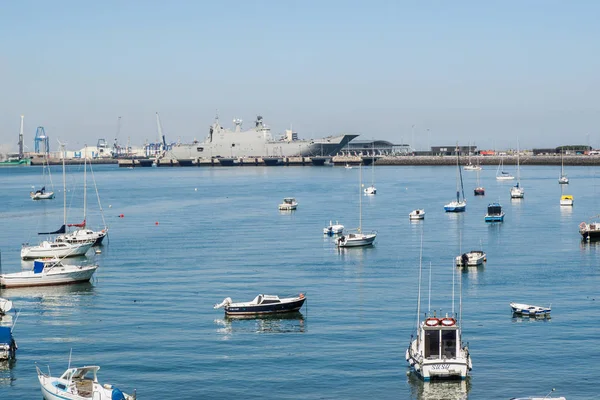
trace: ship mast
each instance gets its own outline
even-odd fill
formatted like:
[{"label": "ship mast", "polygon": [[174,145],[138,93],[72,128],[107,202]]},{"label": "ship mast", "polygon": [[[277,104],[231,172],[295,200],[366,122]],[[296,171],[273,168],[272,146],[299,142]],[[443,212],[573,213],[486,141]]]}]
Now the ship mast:
[{"label": "ship mast", "polygon": [[19,140],[18,144],[19,152],[19,159],[22,159],[24,155],[23,150],[23,135],[24,119],[24,115],[21,115],[20,127]]}]

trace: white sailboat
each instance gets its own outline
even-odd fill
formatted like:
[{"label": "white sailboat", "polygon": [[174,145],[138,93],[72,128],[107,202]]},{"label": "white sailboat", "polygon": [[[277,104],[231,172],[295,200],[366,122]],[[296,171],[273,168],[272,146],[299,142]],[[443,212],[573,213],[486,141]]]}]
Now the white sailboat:
[{"label": "white sailboat", "polygon": [[[461,171],[459,163],[459,149],[458,144],[456,148],[457,158],[457,175],[456,200],[449,203],[444,206],[444,210],[447,212],[462,212],[466,211],[466,200],[464,194],[464,190]],[[462,192],[462,200],[460,196]]]},{"label": "white sailboat", "polygon": [[[97,246],[101,243],[108,233],[108,228],[104,220],[104,216],[102,212],[102,217],[104,224],[104,228],[100,230],[96,231],[87,228],[87,167],[86,163],[87,159],[87,147],[85,148],[84,163],[84,183],[83,216],[83,222],[79,224],[68,224],[67,227],[75,227],[79,228],[71,232],[62,234],[56,237],[56,241],[74,244],[77,243],[86,243],[93,240],[93,246]],[[101,213],[102,209],[96,184],[94,178],[94,184]],[[90,163],[90,170],[93,174]]]},{"label": "white sailboat", "polygon": [[465,379],[472,368],[472,363],[468,348],[462,344],[462,287],[459,273],[459,291],[460,303],[458,315],[454,310],[454,266],[453,264],[452,299],[452,312],[443,316],[431,311],[431,265],[429,280],[429,303],[428,310],[423,321],[420,320],[421,300],[422,250],[419,271],[419,281],[417,315],[417,333],[414,341],[412,334],[410,344],[407,349],[405,355],[407,361],[416,374],[425,381],[429,381],[433,379]]},{"label": "white sailboat", "polygon": [[[21,251],[21,259],[30,259],[50,257],[61,257],[59,258],[84,255],[89,249],[93,245],[92,241],[80,243],[72,243],[53,241],[47,241],[49,240],[41,242],[38,246],[31,246],[27,243],[23,244]],[[63,152],[63,224],[57,231],[51,232],[45,232],[37,233],[40,235],[45,234],[50,235],[66,233],[66,212],[67,208],[66,203],[66,185],[64,151],[64,146],[62,146]]]},{"label": "white sailboat", "polygon": [[471,171],[479,171],[482,169],[480,165],[477,163],[476,165],[471,163],[471,147],[469,142],[468,156],[468,160],[467,165],[464,166],[464,170]]},{"label": "white sailboat", "polygon": [[564,172],[564,153],[561,149],[561,173],[558,182],[560,184],[568,184],[569,182],[569,180],[567,176]]},{"label": "white sailboat", "polygon": [[524,189],[520,184],[520,155],[519,144],[517,147],[517,181],[516,185],[511,188],[510,191],[510,195],[511,199],[522,198],[524,198]]},{"label": "white sailboat", "polygon": [[372,158],[372,185],[364,189],[364,193],[368,195],[374,195],[378,192],[374,185],[374,180],[375,164],[375,160],[374,143],[373,141]]},{"label": "white sailboat", "polygon": [[509,173],[503,170],[503,156],[501,156],[501,160],[497,170],[496,179],[499,180],[513,180],[516,178]]},{"label": "white sailboat", "polygon": [[[54,189],[52,180],[51,176],[50,167],[47,161],[47,154],[44,154],[44,161],[42,165],[42,178],[43,186],[38,190],[30,192],[30,196],[32,200],[39,200],[54,199]],[[46,175],[47,175],[51,185],[52,189],[51,191],[46,191]],[[45,173],[47,169],[47,174]]]},{"label": "white sailboat", "polygon": [[362,165],[359,166],[359,176],[359,226],[356,230],[350,231],[336,239],[336,245],[341,248],[348,247],[356,247],[372,245],[377,235],[376,231],[368,232],[363,232],[362,227]]}]

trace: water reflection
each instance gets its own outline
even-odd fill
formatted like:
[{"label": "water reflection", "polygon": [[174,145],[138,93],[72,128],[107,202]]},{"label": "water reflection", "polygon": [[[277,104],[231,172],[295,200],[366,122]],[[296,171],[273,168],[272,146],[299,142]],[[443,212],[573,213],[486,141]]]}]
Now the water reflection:
[{"label": "water reflection", "polygon": [[259,316],[226,316],[222,319],[215,319],[214,322],[219,326],[217,332],[227,335],[244,332],[249,333],[303,333],[307,330],[303,314],[300,312],[294,312],[277,315]]},{"label": "water reflection", "polygon": [[515,323],[525,323],[541,321],[545,322],[549,322],[551,321],[551,317],[550,315],[532,316],[524,315],[516,313],[513,313],[512,318],[512,322]]},{"label": "water reflection", "polygon": [[409,372],[407,382],[410,388],[411,395],[411,399],[426,400],[466,400],[471,387],[469,376],[464,380],[442,381],[425,382],[418,378],[418,376],[413,372]]},{"label": "water reflection", "polygon": [[573,207],[571,206],[559,206],[560,209],[561,219],[568,220],[570,221],[573,213]]},{"label": "water reflection", "polygon": [[343,261],[360,262],[364,261],[365,257],[370,251],[374,251],[375,247],[372,245],[368,246],[348,247],[336,247],[341,260]]},{"label": "water reflection", "polygon": [[14,359],[4,360],[0,361],[0,387],[12,386],[12,385],[16,378],[14,376],[13,369],[16,363],[16,359],[12,358]]}]

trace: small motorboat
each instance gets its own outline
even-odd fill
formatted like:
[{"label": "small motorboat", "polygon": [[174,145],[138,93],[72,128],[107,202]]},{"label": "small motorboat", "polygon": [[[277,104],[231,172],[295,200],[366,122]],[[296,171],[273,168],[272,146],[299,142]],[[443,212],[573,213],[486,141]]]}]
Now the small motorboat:
[{"label": "small motorboat", "polygon": [[474,190],[474,195],[477,196],[481,196],[485,195],[485,188],[481,187],[476,187]]},{"label": "small motorboat", "polygon": [[505,213],[503,212],[502,207],[499,203],[493,203],[489,204],[487,209],[487,213],[485,216],[485,222],[503,222],[504,217]]},{"label": "small motorboat", "polygon": [[9,300],[4,298],[0,298],[0,315],[4,315],[5,314],[12,309],[13,305],[12,301]]},{"label": "small motorboat", "polygon": [[42,189],[37,190],[34,192],[30,192],[30,196],[32,200],[36,200],[53,199],[54,197],[54,192],[52,191],[46,192],[45,187],[40,188]]},{"label": "small motorboat", "polygon": [[275,295],[269,295],[259,294],[251,302],[246,302],[234,303],[231,298],[227,297],[220,304],[215,304],[214,309],[224,308],[225,314],[229,316],[236,315],[257,315],[294,312],[298,311],[303,305],[306,299],[305,295],[301,293],[297,297],[281,298]]},{"label": "small motorboat", "polygon": [[549,317],[551,312],[551,307],[543,307],[526,304],[510,302],[510,306],[513,313],[518,315],[534,317]]},{"label": "small motorboat", "polygon": [[464,267],[471,266],[478,266],[483,264],[486,260],[486,253],[480,250],[473,250],[463,254],[456,257],[456,265]]},{"label": "small motorboat", "polygon": [[14,273],[0,274],[0,286],[7,288],[21,287],[44,286],[67,284],[89,281],[99,265],[87,265],[83,266],[79,265],[63,264],[61,260],[56,258],[50,258],[35,260],[33,270],[22,271]]},{"label": "small motorboat", "polygon": [[546,396],[542,397],[526,397],[512,398],[509,400],[566,400],[566,398],[564,397],[551,397],[551,395],[556,389],[553,388]]},{"label": "small motorboat", "polygon": [[331,220],[329,224],[327,227],[323,228],[323,233],[327,235],[329,235],[342,234],[344,229],[344,225],[338,223],[340,222],[336,221],[336,224],[332,224]]},{"label": "small motorboat", "polygon": [[15,358],[15,353],[17,349],[16,343],[12,335],[12,327],[0,326],[0,360],[6,360]]},{"label": "small motorboat", "polygon": [[279,204],[278,208],[281,210],[285,211],[296,210],[298,204],[295,198],[289,197],[287,197],[283,199],[283,203]]},{"label": "small motorboat", "polygon": [[425,212],[424,209],[418,209],[411,211],[409,214],[409,219],[412,220],[423,220],[425,216]]},{"label": "small motorboat", "polygon": [[65,400],[136,400],[136,391],[131,395],[126,394],[117,388],[110,384],[101,384],[97,378],[97,371],[101,368],[98,366],[89,366],[69,368],[58,378],[45,374],[36,364],[36,368],[43,396],[47,400]]},{"label": "small motorboat", "polygon": [[574,199],[572,195],[562,195],[560,199],[560,206],[573,206]]}]

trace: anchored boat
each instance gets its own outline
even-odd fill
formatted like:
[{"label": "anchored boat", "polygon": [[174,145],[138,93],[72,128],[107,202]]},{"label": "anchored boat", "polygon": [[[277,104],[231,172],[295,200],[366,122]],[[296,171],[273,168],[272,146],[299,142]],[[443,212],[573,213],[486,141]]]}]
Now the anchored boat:
[{"label": "anchored boat", "polygon": [[306,299],[305,295],[301,293],[297,297],[285,298],[280,298],[275,295],[268,295],[260,294],[249,302],[244,302],[234,303],[231,298],[227,297],[220,303],[215,305],[213,309],[224,308],[225,314],[229,316],[238,315],[256,315],[295,312],[299,310],[303,305]]},{"label": "anchored boat", "polygon": [[496,202],[497,203],[492,203],[488,205],[487,212],[485,216],[485,222],[503,222],[503,221],[505,214],[500,204]]},{"label": "anchored boat", "polygon": [[534,317],[550,317],[551,307],[545,307],[537,306],[526,304],[511,302],[510,305],[513,313],[518,315]]},{"label": "anchored boat", "polygon": [[84,266],[78,265],[63,264],[62,261],[56,258],[35,260],[33,270],[30,270],[0,275],[0,286],[5,288],[43,286],[66,284],[89,281],[99,265],[88,265]]}]

